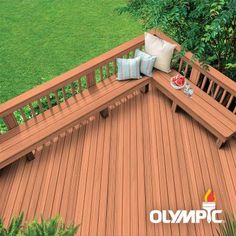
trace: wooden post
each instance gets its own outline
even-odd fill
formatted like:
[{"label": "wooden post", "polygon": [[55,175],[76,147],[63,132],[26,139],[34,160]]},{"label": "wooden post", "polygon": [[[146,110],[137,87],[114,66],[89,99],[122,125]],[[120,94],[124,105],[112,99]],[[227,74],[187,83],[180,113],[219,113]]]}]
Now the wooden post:
[{"label": "wooden post", "polygon": [[173,100],[172,105],[172,107],[171,108],[173,112],[176,112],[178,107],[178,106]]},{"label": "wooden post", "polygon": [[100,112],[100,115],[103,116],[101,117],[105,119],[106,118],[109,116],[109,112],[108,108],[105,109]]},{"label": "wooden post", "polygon": [[[3,119],[8,129],[9,130],[10,130],[18,126],[18,124],[15,117],[13,113],[8,114],[7,116],[3,117]],[[31,160],[35,159],[34,154],[31,152],[25,155],[27,160],[27,161],[31,161]]]},{"label": "wooden post", "polygon": [[95,75],[95,71],[90,72],[86,77],[87,77],[87,88],[88,88],[95,85],[96,84]]},{"label": "wooden post", "polygon": [[148,93],[149,89],[149,84],[146,85],[142,88],[140,89],[141,93],[146,94],[144,93]]},{"label": "wooden post", "polygon": [[15,117],[13,113],[8,114],[7,116],[3,117],[3,120],[6,125],[9,131],[10,130],[14,128],[14,127],[18,126],[18,124]]},{"label": "wooden post", "polygon": [[190,81],[194,83],[196,86],[199,80],[200,75],[200,71],[194,68],[192,68],[190,76]]},{"label": "wooden post", "polygon": [[225,142],[226,141],[222,141],[219,137],[216,142],[217,147],[220,149]]}]

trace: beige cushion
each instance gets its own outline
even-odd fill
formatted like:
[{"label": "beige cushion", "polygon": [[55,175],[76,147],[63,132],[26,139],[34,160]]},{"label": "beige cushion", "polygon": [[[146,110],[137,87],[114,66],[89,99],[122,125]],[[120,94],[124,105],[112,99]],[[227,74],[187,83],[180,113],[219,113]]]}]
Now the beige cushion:
[{"label": "beige cushion", "polygon": [[170,73],[170,65],[174,50],[176,46],[177,45],[172,44],[153,35],[149,33],[145,33],[145,52],[157,58],[155,62],[154,67],[160,70],[168,73],[169,71]]}]

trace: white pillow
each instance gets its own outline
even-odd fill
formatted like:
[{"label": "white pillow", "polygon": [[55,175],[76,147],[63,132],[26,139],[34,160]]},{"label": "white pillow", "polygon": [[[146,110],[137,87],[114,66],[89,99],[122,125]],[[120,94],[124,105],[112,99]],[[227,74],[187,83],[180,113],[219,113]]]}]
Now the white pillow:
[{"label": "white pillow", "polygon": [[171,71],[170,66],[170,65],[174,50],[176,46],[177,45],[172,44],[153,35],[149,33],[145,32],[145,52],[157,58],[155,62],[154,67],[160,70],[168,73]]}]

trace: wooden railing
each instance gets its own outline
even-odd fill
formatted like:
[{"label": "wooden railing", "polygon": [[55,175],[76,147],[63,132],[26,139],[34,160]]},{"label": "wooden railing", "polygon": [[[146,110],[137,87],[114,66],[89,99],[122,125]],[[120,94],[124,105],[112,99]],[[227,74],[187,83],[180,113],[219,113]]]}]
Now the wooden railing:
[{"label": "wooden railing", "polygon": [[[0,117],[1,121],[5,127],[5,131],[12,129],[22,123],[26,123],[39,115],[43,116],[44,112],[55,106],[60,106],[61,103],[65,103],[70,98],[75,96],[79,93],[82,93],[84,89],[89,89],[90,87],[115,74],[117,69],[116,66],[116,58],[121,57],[133,57],[135,49],[139,48],[143,49],[144,43],[144,36],[142,35],[134,39],[115,48],[110,51],[87,62],[31,90],[0,105]],[[178,71],[188,78],[197,86],[206,93],[233,113],[236,114],[236,83],[215,69],[209,66],[207,70],[203,69],[198,61],[192,61],[192,53],[189,52],[180,58]],[[177,45],[176,49],[177,53],[181,50],[181,46],[161,32],[157,30],[152,30],[150,32],[165,40]]]},{"label": "wooden railing", "polygon": [[[204,69],[197,60],[193,61],[193,55],[191,52],[187,52],[184,56],[181,57],[177,67],[178,72],[182,74],[202,90],[210,96],[214,98],[216,101],[235,114],[236,114],[236,83],[226,76],[217,70],[210,66]],[[176,49],[177,53],[181,51],[181,46],[176,42],[168,37],[160,31],[156,30],[154,34],[163,39],[169,42],[177,45]]]},{"label": "wooden railing", "polygon": [[9,130],[38,116],[44,114],[44,112],[55,106],[60,106],[61,102],[66,102],[70,97],[74,97],[77,93],[82,93],[84,89],[88,89],[92,86],[113,75],[116,74],[116,58],[121,57],[129,58],[134,56],[135,49],[143,47],[144,41],[144,36],[140,36],[124,44],[77,67],[31,90],[0,105],[0,117],[7,130]]}]

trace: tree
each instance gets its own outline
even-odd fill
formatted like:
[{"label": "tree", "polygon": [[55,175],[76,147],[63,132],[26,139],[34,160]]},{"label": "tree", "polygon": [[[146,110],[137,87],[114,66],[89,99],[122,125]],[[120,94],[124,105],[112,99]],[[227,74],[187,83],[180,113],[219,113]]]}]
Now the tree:
[{"label": "tree", "polygon": [[184,51],[192,51],[198,60],[211,65],[234,80],[236,80],[236,0],[153,0],[128,0],[126,6],[119,9],[119,13],[128,12],[137,19],[140,20],[145,29],[158,28],[160,29],[182,45]]}]

